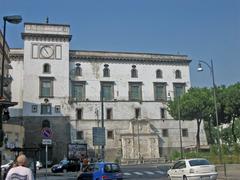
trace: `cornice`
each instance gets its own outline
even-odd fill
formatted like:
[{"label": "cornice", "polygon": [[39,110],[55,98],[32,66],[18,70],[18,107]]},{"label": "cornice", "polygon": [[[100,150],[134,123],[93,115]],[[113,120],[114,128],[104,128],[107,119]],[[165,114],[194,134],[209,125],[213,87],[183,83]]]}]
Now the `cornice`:
[{"label": "cornice", "polygon": [[136,61],[155,62],[164,62],[181,63],[185,63],[189,64],[191,61],[188,57],[187,55],[183,55],[163,54],[143,53],[138,53],[120,52],[116,52],[96,51],[84,51],[74,50],[70,50],[69,56],[70,54],[70,59],[75,60],[106,60],[121,61],[119,60],[126,61]]},{"label": "cornice", "polygon": [[22,33],[21,36],[22,34],[22,39],[25,40],[33,40],[54,41],[59,41],[70,42],[72,37],[72,35],[55,34],[48,34],[32,33]]},{"label": "cornice", "polygon": [[23,49],[10,49],[9,57],[11,61],[23,61],[24,56]]}]

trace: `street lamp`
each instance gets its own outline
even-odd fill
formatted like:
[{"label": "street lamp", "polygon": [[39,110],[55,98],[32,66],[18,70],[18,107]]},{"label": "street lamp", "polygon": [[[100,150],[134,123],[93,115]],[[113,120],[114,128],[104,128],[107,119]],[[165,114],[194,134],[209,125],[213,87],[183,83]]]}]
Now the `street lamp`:
[{"label": "street lamp", "polygon": [[[2,54],[2,59],[1,76],[1,83],[0,106],[0,144],[1,144],[0,146],[2,146],[3,140],[3,130],[2,125],[3,115],[2,115],[4,107],[12,106],[10,105],[12,104],[6,101],[5,102],[3,86],[4,84],[4,73],[5,55],[5,46],[6,42],[5,38],[6,34],[6,22],[8,22],[14,24],[18,24],[22,21],[22,17],[17,15],[13,15],[15,16],[4,16],[3,18],[4,24],[3,33],[3,37]],[[1,164],[1,155],[2,155],[0,150],[0,166]],[[0,178],[1,176],[1,170],[0,172]]]},{"label": "street lamp", "polygon": [[213,88],[213,97],[215,110],[215,114],[217,129],[217,133],[218,143],[217,141],[218,146],[218,150],[220,163],[222,163],[222,156],[220,142],[220,134],[219,130],[218,113],[217,107],[216,96],[216,86],[214,76],[214,69],[212,60],[211,58],[211,62],[210,66],[207,62],[200,60],[199,59],[198,69],[196,69],[200,72],[203,71],[202,65],[201,63],[205,64],[210,69],[210,73],[212,78]]}]

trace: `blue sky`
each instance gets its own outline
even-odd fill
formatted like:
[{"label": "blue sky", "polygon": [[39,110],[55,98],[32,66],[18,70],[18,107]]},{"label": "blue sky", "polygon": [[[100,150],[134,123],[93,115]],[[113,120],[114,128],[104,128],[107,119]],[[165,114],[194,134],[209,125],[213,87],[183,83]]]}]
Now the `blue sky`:
[{"label": "blue sky", "polygon": [[[217,85],[229,85],[240,81],[240,0],[70,0],[66,1],[54,0],[0,0],[0,26],[3,30],[3,16],[17,14],[23,16],[23,22],[31,22],[44,23],[48,15],[50,23],[67,24],[71,25],[71,33],[73,36],[71,43],[71,49],[86,50],[120,51],[129,52],[141,52],[167,54],[184,54],[189,56],[192,61],[190,66],[191,80],[192,86],[204,87],[205,86],[211,86],[212,82],[209,69],[204,65],[205,71],[200,73],[196,71],[199,59],[208,62],[212,59],[214,64],[215,80]],[[23,30],[23,24],[17,25],[7,24],[7,41],[11,47],[23,47],[23,42],[20,35]]]}]

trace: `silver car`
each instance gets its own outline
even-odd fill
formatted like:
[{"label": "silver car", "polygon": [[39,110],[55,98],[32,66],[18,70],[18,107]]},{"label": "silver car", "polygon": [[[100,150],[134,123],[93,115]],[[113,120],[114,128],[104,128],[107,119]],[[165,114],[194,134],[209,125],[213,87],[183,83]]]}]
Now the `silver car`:
[{"label": "silver car", "polygon": [[186,159],[180,160],[175,163],[172,168],[168,170],[168,178],[172,180],[216,180],[218,175],[217,171],[215,166],[210,164],[208,160],[201,158],[196,158],[194,159]]}]

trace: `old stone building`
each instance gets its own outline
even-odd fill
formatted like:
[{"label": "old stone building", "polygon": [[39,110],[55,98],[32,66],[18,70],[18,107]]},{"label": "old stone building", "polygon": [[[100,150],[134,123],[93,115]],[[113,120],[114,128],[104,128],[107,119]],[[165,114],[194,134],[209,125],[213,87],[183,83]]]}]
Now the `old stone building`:
[{"label": "old stone building", "polygon": [[[185,55],[158,54],[146,53],[120,52],[94,51],[70,50],[69,45],[72,38],[69,25],[53,24],[25,23],[22,38],[24,42],[24,49],[11,49],[12,70],[11,74],[13,78],[12,88],[14,101],[18,101],[19,105],[11,108],[11,114],[16,120],[21,119],[24,123],[25,129],[25,147],[42,147],[40,158],[43,158],[44,148],[42,143],[41,130],[45,127],[49,127],[53,130],[52,143],[48,156],[55,161],[67,156],[67,144],[72,143],[87,143],[89,155],[98,154],[98,147],[93,145],[93,127],[100,127],[104,123],[106,136],[105,155],[106,160],[124,160],[141,158],[148,159],[155,159],[168,156],[171,152],[180,148],[179,123],[170,116],[166,109],[168,100],[185,92],[190,88],[189,64],[191,60]],[[183,147],[195,146],[196,121],[181,121]],[[205,133],[201,126],[201,145],[207,145]]]}]

